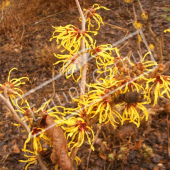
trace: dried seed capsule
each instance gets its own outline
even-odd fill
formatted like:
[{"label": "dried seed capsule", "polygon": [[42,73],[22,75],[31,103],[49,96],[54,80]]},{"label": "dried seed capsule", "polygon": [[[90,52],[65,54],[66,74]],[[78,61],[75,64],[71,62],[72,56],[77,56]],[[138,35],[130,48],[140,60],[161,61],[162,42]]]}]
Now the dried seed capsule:
[{"label": "dried seed capsule", "polygon": [[117,95],[119,96],[114,96],[114,102],[117,103],[123,102],[123,101],[129,104],[133,103],[142,102],[143,98],[144,95],[140,93],[136,92],[126,92],[128,93]]}]

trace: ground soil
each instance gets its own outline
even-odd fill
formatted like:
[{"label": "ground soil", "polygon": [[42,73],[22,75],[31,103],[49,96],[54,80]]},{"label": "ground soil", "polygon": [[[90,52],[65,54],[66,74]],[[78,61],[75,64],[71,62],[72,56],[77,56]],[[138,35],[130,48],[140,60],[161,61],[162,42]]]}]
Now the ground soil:
[{"label": "ground soil", "polygon": [[[53,92],[51,82],[42,87],[38,86],[52,77],[52,65],[57,61],[53,54],[62,52],[57,48],[55,40],[50,41],[54,28],[51,26],[64,26],[68,24],[72,24],[76,26],[80,26],[79,15],[74,0],[64,1],[45,0],[29,1],[11,0],[11,5],[5,10],[4,17],[0,24],[0,83],[3,84],[7,79],[9,70],[15,67],[18,71],[14,70],[11,77],[29,77],[29,81],[21,87],[25,93],[36,87],[40,87],[35,91],[26,96],[27,100],[36,108],[40,107],[43,102],[49,99]],[[168,147],[169,136],[168,135],[170,121],[168,120],[168,116],[160,102],[154,109],[149,118],[148,122],[142,122],[141,126],[137,129],[134,125],[129,124],[119,127],[115,130],[108,125],[102,127],[95,145],[95,151],[91,153],[88,168],[90,170],[166,170],[170,169],[170,151]],[[133,21],[134,18],[131,4],[127,4],[122,0],[87,0],[85,1],[80,1],[83,8],[87,8],[97,3],[110,9],[109,11],[101,9],[99,12],[103,18],[104,24],[99,31],[99,35],[96,36],[97,44],[113,44],[126,36],[134,32]],[[26,163],[22,163],[17,161],[24,159],[24,154],[22,150],[24,142],[28,135],[22,132],[22,129],[14,126],[14,121],[10,112],[0,99],[0,109],[1,113],[0,128],[0,170],[17,170],[24,169]],[[169,0],[155,0],[150,17],[150,23],[157,37],[163,37],[164,47],[163,56],[164,54],[164,63],[170,60],[170,35],[162,33],[165,29],[170,28],[170,22],[167,18],[170,14],[170,4]],[[53,98],[55,105],[63,105],[67,107],[75,107],[71,100],[70,91],[72,95],[79,93],[79,85],[70,79],[68,80],[62,75],[55,83],[56,96]],[[121,48],[120,53],[124,58],[131,51],[137,56],[138,45],[137,44],[137,36],[135,36],[117,46]],[[78,150],[78,157],[83,161],[77,168],[80,170],[86,169],[89,150],[89,146],[85,144]],[[95,70],[94,61],[89,61],[89,67],[87,81],[90,82],[93,80],[93,71]],[[143,32],[148,44],[155,44],[154,40],[144,25]],[[143,0],[141,2],[147,13],[150,9],[151,1]],[[50,166],[50,170],[55,168],[50,161],[50,153],[43,157]],[[31,170],[42,169],[37,162],[27,168]],[[138,20],[143,23],[140,17],[141,12],[138,6],[136,10]],[[55,75],[58,75],[62,63],[55,67]],[[158,53],[155,49],[153,53],[155,60],[159,59]],[[142,44],[143,54],[146,50],[146,46]],[[167,70],[166,74],[170,74]],[[137,6],[137,1],[134,5]],[[75,87],[78,91],[75,91]]]}]

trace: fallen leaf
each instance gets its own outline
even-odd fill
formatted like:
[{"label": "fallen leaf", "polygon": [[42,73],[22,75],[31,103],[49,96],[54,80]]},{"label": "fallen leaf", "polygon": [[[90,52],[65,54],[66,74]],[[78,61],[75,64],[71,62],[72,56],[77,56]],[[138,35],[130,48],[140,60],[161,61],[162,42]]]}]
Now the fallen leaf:
[{"label": "fallen leaf", "polygon": [[16,144],[12,147],[13,151],[12,152],[16,154],[19,154],[20,152],[20,150]]},{"label": "fallen leaf", "polygon": [[140,138],[138,143],[131,149],[136,150],[140,150],[141,145],[142,143],[142,139]]},{"label": "fallen leaf", "polygon": [[58,166],[60,166],[62,170],[74,170],[74,168],[71,163],[70,159],[68,155],[68,152],[67,141],[62,130],[59,126],[56,126],[54,121],[53,118],[48,115],[45,115],[40,123],[42,127],[46,128],[46,134],[51,138],[53,146],[53,148],[51,156],[51,160],[54,164],[58,164]]},{"label": "fallen leaf", "polygon": [[105,160],[108,158],[100,152],[99,153],[100,158],[104,159]]}]

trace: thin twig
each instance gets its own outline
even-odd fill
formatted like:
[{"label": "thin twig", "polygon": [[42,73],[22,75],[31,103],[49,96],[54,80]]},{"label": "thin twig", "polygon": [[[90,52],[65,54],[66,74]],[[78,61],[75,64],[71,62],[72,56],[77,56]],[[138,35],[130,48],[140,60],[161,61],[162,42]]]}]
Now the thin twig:
[{"label": "thin twig", "polygon": [[48,170],[48,169],[45,164],[40,154],[39,155],[38,153],[37,158],[42,170]]},{"label": "thin twig", "polygon": [[[137,17],[134,4],[133,2],[132,4],[134,16],[134,20],[137,21]],[[141,46],[140,47],[140,42],[138,39],[138,44],[139,51],[140,55],[142,55]],[[140,34],[138,32],[137,36],[138,34],[138,38],[139,39]]]},{"label": "thin twig", "polygon": [[134,3],[132,3],[133,10],[134,16],[134,20],[137,21],[137,18],[135,10]]},{"label": "thin twig", "polygon": [[0,22],[1,23],[4,18],[4,15],[3,14],[4,14],[2,9],[2,15]]},{"label": "thin twig", "polygon": [[170,61],[169,61],[163,65],[165,66],[164,72],[168,71],[170,66]]},{"label": "thin twig", "polygon": [[[153,31],[151,27],[150,22],[149,23],[151,11],[153,7],[154,2],[152,0],[151,2],[150,11],[149,12],[148,19],[146,23],[147,29],[148,27],[149,32],[154,39],[156,43],[157,41],[157,45],[159,49],[159,62],[162,63],[163,61],[162,42],[156,35]],[[140,0],[137,0],[138,3],[142,13],[144,13],[143,7],[142,6]]]},{"label": "thin twig", "polygon": [[[0,93],[0,97],[2,100],[10,110],[13,114],[14,118],[17,122],[23,126],[23,128],[25,128],[28,133],[30,133],[30,129],[27,125],[27,124],[24,123],[20,118],[14,109],[9,99],[10,98],[6,98],[1,94]],[[45,165],[40,155],[38,155],[37,158],[39,162],[42,169],[43,170],[48,170]]]},{"label": "thin twig", "polygon": [[125,32],[127,32],[129,31],[125,28],[120,27],[106,22],[103,24],[111,26],[114,30],[115,29],[121,30]]},{"label": "thin twig", "polygon": [[150,21],[150,17],[152,9],[154,4],[154,0],[151,0],[151,3],[148,15],[148,23]]},{"label": "thin twig", "polygon": [[[94,141],[92,143],[92,147],[96,142],[96,141],[98,138],[99,134],[101,130],[102,125],[99,125],[96,133]],[[87,162],[86,170],[88,170],[88,168],[90,157],[92,151],[91,147],[88,155]]]},{"label": "thin twig", "polygon": [[52,79],[53,79],[52,83],[53,93],[51,97],[51,100],[55,95],[55,82],[54,78],[55,74],[55,66],[53,64],[52,69]]},{"label": "thin twig", "polygon": [[71,152],[70,158],[72,165],[74,161],[79,149],[79,147],[74,147],[72,151]]},{"label": "thin twig", "polygon": [[168,142],[168,155],[170,158],[170,136],[169,127],[170,129],[169,123],[170,125],[169,120],[169,115],[167,113],[167,128]]},{"label": "thin twig", "polygon": [[[13,3],[14,0],[11,0],[10,2],[10,6],[8,10],[5,14],[5,16],[4,14],[0,21],[0,25],[1,24],[7,15],[12,9]],[[3,11],[3,10],[2,9],[2,11]]]},{"label": "thin twig", "polygon": [[[55,16],[59,14],[64,13],[68,11],[68,8],[67,10],[61,11],[57,13],[50,15],[47,16],[40,19],[39,21],[35,22],[35,24],[38,24],[44,20]],[[71,8],[69,9],[71,10],[77,8],[75,7]]]},{"label": "thin twig", "polygon": [[[55,95],[55,82],[54,78],[55,74],[55,66],[53,64],[52,69],[52,77],[53,81],[52,82],[52,86],[53,92],[49,100],[51,101]],[[44,110],[46,110],[48,106],[48,103],[44,108]],[[47,89],[46,91],[48,91]],[[51,91],[50,89],[49,91]]]},{"label": "thin twig", "polygon": [[28,133],[30,132],[30,130],[28,126],[23,122],[14,109],[9,99],[4,97],[1,93],[0,96],[0,97],[6,105],[10,110],[11,111],[13,115],[15,120],[25,128]]}]

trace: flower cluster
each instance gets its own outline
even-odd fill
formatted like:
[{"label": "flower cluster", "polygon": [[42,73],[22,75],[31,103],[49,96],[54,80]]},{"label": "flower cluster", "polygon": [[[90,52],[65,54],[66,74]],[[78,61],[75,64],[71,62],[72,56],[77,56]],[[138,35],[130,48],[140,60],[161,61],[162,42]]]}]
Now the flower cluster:
[{"label": "flower cluster", "polygon": [[[102,8],[106,10],[110,10],[105,7],[95,4],[90,8],[84,10],[84,16],[88,26],[88,30],[81,30],[77,27],[71,24],[66,26],[52,27],[56,30],[53,33],[51,40],[55,39],[59,46],[65,49],[61,52],[64,54],[54,54],[58,61],[53,65],[61,64],[60,73],[65,75],[68,80],[71,76],[76,83],[82,78],[82,69],[84,57],[88,53],[95,62],[99,75],[95,83],[86,83],[89,91],[73,101],[77,104],[75,108],[68,108],[61,106],[54,107],[50,109],[47,109],[47,104],[49,104],[50,100],[46,102],[37,110],[33,111],[28,101],[23,99],[22,97],[24,93],[19,87],[21,85],[26,83],[22,80],[30,80],[26,77],[16,78],[11,79],[11,72],[17,68],[10,69],[6,84],[0,84],[0,93],[3,93],[6,98],[10,98],[13,105],[17,108],[14,112],[22,114],[21,120],[29,125],[30,131],[24,144],[23,151],[28,159],[26,160],[22,160],[19,162],[28,162],[25,168],[37,161],[37,155],[45,150],[44,143],[51,147],[55,146],[52,141],[52,137],[50,138],[47,136],[48,132],[40,125],[42,122],[37,125],[34,121],[36,119],[43,121],[42,115],[53,117],[52,121],[62,128],[68,141],[68,147],[71,152],[80,147],[85,143],[93,150],[95,149],[93,145],[95,137],[95,131],[94,131],[96,124],[111,124],[115,128],[128,123],[132,123],[139,127],[142,120],[148,120],[149,115],[147,107],[150,105],[156,106],[160,97],[170,99],[170,76],[165,76],[162,71],[165,67],[164,65],[152,60],[151,53],[154,48],[153,44],[149,46],[149,52],[143,53],[140,56],[140,61],[136,62],[131,54],[124,57],[118,47],[114,47],[110,44],[103,44],[97,45],[97,41],[94,40],[92,36],[97,35],[100,28],[104,23],[102,18],[96,11]],[[142,24],[136,21],[133,24],[136,30],[142,28]],[[90,30],[92,29],[94,20],[96,22],[98,27],[95,31]],[[148,15],[143,12],[141,16],[144,20],[148,20]],[[82,51],[79,51],[83,41],[86,45]],[[138,34],[138,43],[142,42],[142,38]],[[128,3],[132,3],[134,0],[124,0]],[[32,141],[32,150],[28,147]],[[17,97],[21,98],[22,102],[17,101]],[[169,32],[169,28],[163,32]],[[79,161],[81,159],[75,158]]]},{"label": "flower cluster", "polygon": [[[86,136],[90,145],[93,150],[94,150],[94,148],[91,143],[94,139],[94,133],[92,129],[92,128],[89,127],[84,119],[79,117],[75,118],[77,117],[70,117],[70,118],[62,122],[62,124],[65,124],[66,126],[67,127],[63,126],[62,125],[63,131],[64,129],[67,134],[67,138],[71,137],[71,140],[68,145],[70,147],[71,145],[71,150],[75,147],[79,147],[83,144],[85,140],[85,136]],[[91,133],[92,137],[89,136],[89,132]],[[76,143],[75,141],[76,138]]]},{"label": "flower cluster", "polygon": [[136,21],[134,21],[133,25],[136,30],[141,29],[143,26],[140,22]]},{"label": "flower cluster", "polygon": [[15,100],[17,96],[18,97],[22,98],[23,93],[24,94],[22,90],[19,88],[17,87],[23,84],[25,84],[25,82],[21,81],[24,79],[29,80],[28,77],[15,78],[11,79],[10,80],[11,74],[11,72],[14,70],[19,70],[16,68],[12,68],[9,72],[8,79],[7,77],[7,82],[3,83],[5,84],[0,84],[0,91],[1,89],[0,93],[4,93],[5,96],[8,97],[6,96],[10,97],[12,103],[15,105],[14,100]]},{"label": "flower cluster", "polygon": [[73,25],[68,25],[64,27],[63,26],[57,27],[53,27],[55,30],[51,39],[56,39],[57,45],[60,41],[60,45],[64,47],[67,50],[73,53],[74,53],[78,52],[80,48],[82,38],[84,40],[86,44],[86,48],[88,48],[90,47],[90,43],[93,44],[93,40],[91,36],[87,33],[94,33],[92,34],[97,35],[97,32],[95,31],[83,31]]},{"label": "flower cluster", "polygon": [[[60,71],[63,74],[68,78],[72,77],[77,83],[80,79],[82,74],[81,72],[83,64],[84,56],[88,55],[85,53],[91,53],[92,57],[96,57],[96,61],[97,65],[103,64],[105,65],[113,60],[113,57],[110,57],[110,55],[112,48],[110,44],[104,45],[96,46],[96,41],[94,44],[94,41],[91,35],[97,35],[101,24],[104,24],[102,18],[96,11],[102,8],[106,10],[110,10],[109,9],[103,6],[97,5],[99,4],[94,4],[91,8],[85,9],[84,10],[84,15],[85,19],[88,24],[88,30],[82,30],[73,25],[70,24],[65,26],[53,27],[55,30],[53,33],[51,40],[56,39],[57,44],[60,44],[58,48],[62,47],[65,49],[61,52],[65,52],[63,55],[59,54],[54,54],[57,59],[58,57],[58,61],[54,64],[63,63],[63,65]],[[92,23],[92,18],[97,23],[98,27],[95,32],[90,29],[95,26]],[[85,43],[85,47],[84,51],[81,51],[81,44],[83,40]],[[75,72],[79,72],[79,76],[75,76]],[[65,54],[67,50],[68,54]]]},{"label": "flower cluster", "polygon": [[[148,80],[146,86],[147,90],[148,88],[149,94],[149,98],[150,96],[151,90],[154,89],[154,94],[153,92],[154,97],[154,101],[153,105],[155,106],[158,100],[158,97],[163,97],[163,96],[165,93],[170,100],[170,76],[156,75],[155,77]],[[152,83],[152,85],[149,84]]]},{"label": "flower cluster", "polygon": [[84,9],[84,15],[86,19],[86,20],[88,23],[88,30],[90,30],[90,27],[94,27],[94,26],[91,22],[92,18],[95,20],[98,25],[98,28],[95,30],[99,30],[100,29],[100,25],[103,24],[104,24],[103,21],[102,17],[97,13],[96,14],[96,10],[103,8],[103,9],[108,10],[109,10],[109,9],[103,6],[99,6],[98,4],[94,4],[91,8],[87,9]]},{"label": "flower cluster", "polygon": [[[82,54],[78,53],[74,54],[70,54],[66,55],[65,53],[65,55],[55,54],[53,55],[59,59],[60,60],[56,62],[55,65],[61,62],[63,63],[63,65],[61,69],[60,70],[61,73],[65,74],[65,75],[67,79],[71,77],[72,77],[75,82],[78,82],[81,77],[82,65],[81,60],[82,62]],[[76,72],[78,71],[80,72],[78,78],[75,78],[74,73]]]},{"label": "flower cluster", "polygon": [[0,10],[3,10],[10,5],[10,1],[7,0],[3,2],[2,3],[0,6]]},{"label": "flower cluster", "polygon": [[142,19],[147,20],[148,20],[148,16],[146,12],[145,12],[141,14]]}]

